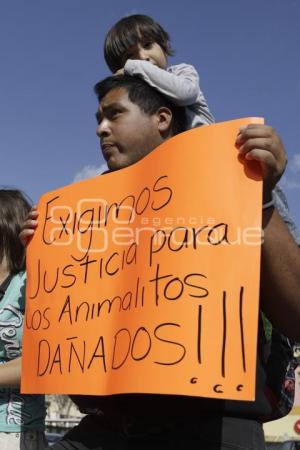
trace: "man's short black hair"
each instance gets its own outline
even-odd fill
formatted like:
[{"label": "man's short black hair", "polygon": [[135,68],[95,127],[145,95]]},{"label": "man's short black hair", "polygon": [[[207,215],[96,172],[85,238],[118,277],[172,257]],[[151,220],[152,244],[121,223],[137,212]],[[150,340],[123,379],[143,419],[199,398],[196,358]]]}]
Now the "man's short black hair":
[{"label": "man's short black hair", "polygon": [[123,75],[118,75],[106,78],[95,85],[94,90],[100,103],[107,93],[114,89],[122,88],[126,90],[128,94],[128,97],[132,103],[138,105],[141,110],[148,115],[152,115],[156,113],[160,107],[166,107],[170,109],[172,113],[172,125],[171,129],[173,136],[186,130],[186,119],[185,108],[177,106],[167,99],[165,96],[149,85],[143,80],[135,76]]},{"label": "man's short black hair", "polygon": [[123,18],[114,25],[109,31],[106,36],[104,44],[104,55],[107,65],[114,74],[119,69],[123,67],[127,59],[127,52],[136,45],[145,41],[159,44],[167,56],[173,54],[170,44],[170,39],[168,33],[156,22],[151,17],[144,15],[132,15]]}]

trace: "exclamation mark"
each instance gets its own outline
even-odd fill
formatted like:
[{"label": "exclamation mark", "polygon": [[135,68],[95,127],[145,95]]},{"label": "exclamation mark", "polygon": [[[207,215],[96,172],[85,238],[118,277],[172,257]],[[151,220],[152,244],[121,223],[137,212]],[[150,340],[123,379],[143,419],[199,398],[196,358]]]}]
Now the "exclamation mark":
[{"label": "exclamation mark", "polygon": [[221,373],[223,378],[225,378],[225,361],[226,345],[227,329],[227,325],[226,306],[226,291],[223,291],[223,332],[222,349],[221,368]]},{"label": "exclamation mark", "polygon": [[197,347],[197,351],[198,361],[200,365],[202,363],[201,356],[201,338],[202,320],[202,305],[199,305],[198,308],[198,336]]},{"label": "exclamation mark", "polygon": [[241,345],[242,357],[243,371],[246,372],[246,368],[245,351],[244,333],[243,318],[243,301],[244,287],[242,286],[240,290],[239,307],[239,313],[240,329]]}]

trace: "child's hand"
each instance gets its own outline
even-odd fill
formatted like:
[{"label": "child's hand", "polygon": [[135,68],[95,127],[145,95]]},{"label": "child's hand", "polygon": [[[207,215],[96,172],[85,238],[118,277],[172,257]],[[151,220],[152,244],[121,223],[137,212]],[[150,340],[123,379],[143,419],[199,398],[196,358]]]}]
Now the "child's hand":
[{"label": "child's hand", "polygon": [[116,75],[124,75],[124,68],[122,68],[118,70],[114,73],[114,77]]},{"label": "child's hand", "polygon": [[38,222],[37,220],[38,216],[37,207],[38,206],[34,205],[28,214],[27,218],[22,227],[22,229],[19,235],[19,237],[23,245],[26,247],[34,234],[36,227],[37,229]]},{"label": "child's hand", "polygon": [[276,131],[272,127],[261,124],[250,124],[241,128],[236,140],[236,145],[239,150],[241,158],[258,161],[261,165],[264,184],[264,203],[270,201],[271,197],[271,192],[281,177],[285,169],[287,162],[287,158],[285,150],[280,138]]}]

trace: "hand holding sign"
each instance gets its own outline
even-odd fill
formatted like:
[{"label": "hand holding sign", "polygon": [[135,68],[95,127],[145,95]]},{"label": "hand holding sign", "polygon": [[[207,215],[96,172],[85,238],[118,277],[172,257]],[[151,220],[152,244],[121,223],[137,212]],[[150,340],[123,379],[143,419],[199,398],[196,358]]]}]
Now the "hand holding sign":
[{"label": "hand holding sign", "polygon": [[262,175],[264,182],[264,203],[270,200],[272,191],[284,172],[287,162],[287,157],[281,139],[272,127],[261,124],[250,124],[247,126],[242,126],[236,140],[236,144],[239,149],[241,157],[247,160],[253,160],[260,163],[262,170]]}]

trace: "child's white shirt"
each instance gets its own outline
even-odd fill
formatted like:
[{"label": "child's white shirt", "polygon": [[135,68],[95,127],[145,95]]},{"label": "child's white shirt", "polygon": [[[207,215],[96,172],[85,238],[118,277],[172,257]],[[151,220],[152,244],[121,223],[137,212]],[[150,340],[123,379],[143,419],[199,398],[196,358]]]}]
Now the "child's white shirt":
[{"label": "child's white shirt", "polygon": [[187,127],[188,129],[200,126],[206,124],[210,124],[214,122],[214,118],[209,109],[206,101],[199,84],[199,77],[197,71],[192,65],[182,64],[170,66],[165,70],[154,65],[148,61],[140,60],[132,60],[128,59],[124,67],[125,74],[139,76],[151,86],[155,88],[160,92],[165,95],[176,105],[186,107],[187,119]]}]

